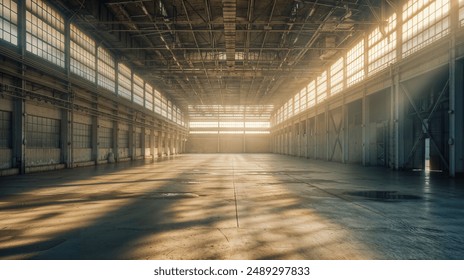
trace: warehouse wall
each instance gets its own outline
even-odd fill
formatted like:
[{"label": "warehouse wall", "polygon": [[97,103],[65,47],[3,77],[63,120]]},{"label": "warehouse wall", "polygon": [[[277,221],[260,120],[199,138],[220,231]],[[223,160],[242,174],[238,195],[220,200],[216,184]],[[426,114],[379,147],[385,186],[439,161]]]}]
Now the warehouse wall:
[{"label": "warehouse wall", "polygon": [[[50,65],[42,65],[40,61],[34,63],[35,67],[29,66],[24,73],[18,74],[21,63],[14,63],[14,59],[2,56],[0,51],[0,58],[3,62],[0,67],[0,176],[110,163],[116,162],[174,155],[185,152],[184,141],[187,133],[186,129],[148,112],[143,108],[100,89],[70,78],[55,76]],[[69,88],[66,84],[71,85],[74,99],[69,103]]]},{"label": "warehouse wall", "polygon": [[269,135],[237,134],[190,134],[190,135],[186,144],[186,151],[190,153],[270,153],[270,139]]}]

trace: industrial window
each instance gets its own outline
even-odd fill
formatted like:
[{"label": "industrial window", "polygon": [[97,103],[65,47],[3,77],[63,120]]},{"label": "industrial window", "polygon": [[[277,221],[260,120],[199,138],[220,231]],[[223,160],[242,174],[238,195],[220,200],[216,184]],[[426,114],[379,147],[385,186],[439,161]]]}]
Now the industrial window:
[{"label": "industrial window", "polygon": [[245,122],[245,128],[270,128],[270,122]]},{"label": "industrial window", "polygon": [[307,87],[308,101],[308,108],[310,108],[316,105],[316,87],[314,79],[313,81],[309,83]]},{"label": "industrial window", "polygon": [[132,80],[131,73],[131,69],[130,69],[125,65],[119,62],[118,67],[118,74],[119,72],[118,79],[118,95],[127,99],[131,100],[132,95],[131,92],[131,86],[132,88],[131,81]]},{"label": "industrial window", "polygon": [[245,131],[245,134],[270,134],[270,131]]},{"label": "industrial window", "polygon": [[112,128],[104,127],[100,127],[99,130],[99,147],[102,148],[112,148],[113,146],[113,130]]},{"label": "industrial window", "polygon": [[450,4],[450,0],[420,0],[409,0],[403,7],[403,32],[402,36],[403,44],[403,58],[439,39],[448,34],[450,29],[450,21],[449,16]]},{"label": "industrial window", "polygon": [[317,78],[317,101],[318,103],[326,99],[327,95],[327,71],[325,71],[318,77]]},{"label": "industrial window", "polygon": [[0,148],[11,148],[11,136],[12,132],[11,117],[11,112],[4,111],[0,111]]},{"label": "industrial window", "polygon": [[300,110],[303,111],[307,109],[307,89],[305,86],[300,92]]},{"label": "industrial window", "polygon": [[79,123],[74,123],[73,126],[73,144],[74,148],[92,148],[91,141],[92,130],[91,125]]},{"label": "industrial window", "polygon": [[218,122],[190,122],[189,125],[192,128],[217,128],[218,126]]},{"label": "industrial window", "polygon": [[168,99],[167,101],[167,115],[166,117],[170,120],[172,120],[172,105],[170,101]]},{"label": "industrial window", "polygon": [[119,130],[118,133],[118,147],[121,148],[129,148],[129,131],[125,130]]},{"label": "industrial window", "polygon": [[28,146],[34,148],[60,148],[60,120],[30,115],[28,115],[26,119],[26,138]]},{"label": "industrial window", "polygon": [[275,116],[275,120],[277,124],[281,123],[283,121],[282,118],[282,107],[280,107],[277,111],[276,115]]},{"label": "industrial window", "polygon": [[238,130],[234,131],[230,130],[225,130],[227,131],[219,131],[219,134],[242,134],[245,132],[242,130]]},{"label": "industrial window", "polygon": [[344,63],[344,58],[342,57],[339,59],[331,66],[330,71],[331,77],[330,81],[331,87],[331,95],[338,93],[342,90],[343,90],[344,72],[344,67],[343,69]]},{"label": "industrial window", "polygon": [[347,70],[347,86],[350,86],[360,81],[364,78],[364,45],[365,43],[363,38],[359,43],[354,46],[347,54],[347,60],[346,64]]},{"label": "industrial window", "polygon": [[9,0],[3,0],[0,4],[0,39],[8,42],[16,46],[18,42],[17,15],[17,5],[15,1]]},{"label": "industrial window", "polygon": [[220,132],[216,131],[189,131],[189,134],[217,134]]},{"label": "industrial window", "polygon": [[172,114],[172,118],[173,122],[176,122],[177,124],[178,118],[178,110],[177,106],[173,105]]},{"label": "industrial window", "polygon": [[459,0],[459,18],[461,28],[463,25],[464,27],[464,0]]},{"label": "industrial window", "polygon": [[291,118],[291,112],[290,114],[291,109],[290,108],[291,104],[290,100],[286,102],[284,106],[283,119],[285,120],[289,118],[290,116]]},{"label": "industrial window", "polygon": [[161,103],[161,93],[155,89],[154,94],[154,110],[157,114],[161,115],[162,112],[161,111],[162,104]]},{"label": "industrial window", "polygon": [[115,93],[115,63],[113,58],[108,51],[101,47],[98,47],[98,85],[111,91]]},{"label": "industrial window", "polygon": [[95,54],[96,50],[95,42],[81,31],[75,25],[71,24],[70,27],[70,34],[71,38],[70,45],[70,71],[90,81],[95,82],[95,68],[96,58]]},{"label": "industrial window", "polygon": [[243,128],[244,126],[244,125],[243,121],[238,121],[240,122],[219,122],[219,127],[222,128]]},{"label": "industrial window", "polygon": [[300,96],[298,91],[294,96],[293,99],[294,103],[293,107],[294,105],[294,111],[295,115],[299,113],[300,111]]},{"label": "industrial window", "polygon": [[55,64],[61,67],[64,67],[65,60],[64,47],[65,36],[64,35],[64,19],[57,12],[46,4],[41,0],[26,0],[26,6],[27,10],[26,15],[26,50]]},{"label": "industrial window", "polygon": [[154,96],[153,94],[153,90],[152,86],[147,83],[145,83],[145,108],[147,108],[149,110],[153,111],[153,100]]},{"label": "industrial window", "polygon": [[163,96],[161,96],[161,112],[162,116],[167,118],[168,114],[167,116],[167,99]]},{"label": "industrial window", "polygon": [[181,110],[179,110],[180,114],[179,124],[182,126],[185,126],[186,122],[185,124],[185,119],[184,115]]},{"label": "industrial window", "polygon": [[368,75],[372,75],[381,70],[387,67],[391,63],[395,62],[396,56],[396,47],[397,39],[396,41],[397,34],[395,30],[397,22],[396,14],[394,14],[387,19],[387,23],[381,30],[379,26],[372,32],[368,35]]},{"label": "industrial window", "polygon": [[133,93],[134,103],[138,104],[139,105],[144,106],[144,80],[140,77],[138,75],[134,74],[133,77]]},{"label": "industrial window", "polygon": [[136,133],[135,136],[135,147],[138,148],[142,148],[142,133]]}]

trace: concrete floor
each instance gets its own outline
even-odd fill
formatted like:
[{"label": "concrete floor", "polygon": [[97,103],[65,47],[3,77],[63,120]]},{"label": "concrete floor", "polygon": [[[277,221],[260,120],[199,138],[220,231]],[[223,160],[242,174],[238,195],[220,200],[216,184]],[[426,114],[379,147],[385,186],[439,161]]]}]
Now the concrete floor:
[{"label": "concrete floor", "polygon": [[464,259],[464,185],[462,180],[450,180],[438,174],[427,175],[420,172],[395,172],[382,168],[367,168],[270,154],[216,154],[212,155],[182,155],[166,161],[150,163],[126,163],[0,178],[0,259]]}]

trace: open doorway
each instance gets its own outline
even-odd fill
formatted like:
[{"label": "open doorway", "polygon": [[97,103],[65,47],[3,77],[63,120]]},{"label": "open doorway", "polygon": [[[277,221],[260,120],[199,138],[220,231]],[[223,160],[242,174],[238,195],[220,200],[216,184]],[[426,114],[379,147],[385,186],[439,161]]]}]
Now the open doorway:
[{"label": "open doorway", "polygon": [[424,148],[425,152],[424,158],[425,160],[424,164],[424,168],[425,172],[430,172],[431,168],[430,159],[430,138],[425,138],[425,143],[424,141],[425,149]]}]

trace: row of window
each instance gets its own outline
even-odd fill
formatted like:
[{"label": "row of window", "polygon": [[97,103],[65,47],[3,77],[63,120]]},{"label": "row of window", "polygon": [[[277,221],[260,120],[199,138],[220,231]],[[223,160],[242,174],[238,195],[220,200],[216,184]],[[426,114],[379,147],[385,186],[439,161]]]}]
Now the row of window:
[{"label": "row of window", "polygon": [[254,131],[244,130],[226,131],[199,131],[193,130],[188,133],[193,134],[270,134],[270,131]]},{"label": "row of window", "polygon": [[[401,54],[404,58],[450,33],[450,10],[451,2],[458,0],[409,0],[402,6],[402,34],[397,34],[397,13],[392,14],[387,20],[385,24],[376,28],[365,38],[356,43],[351,49],[306,86],[291,99],[275,112],[272,118],[273,124],[279,124],[292,116],[315,106],[330,96],[334,95],[372,75],[394,63],[397,59],[397,48],[401,47]],[[459,0],[459,16],[460,24],[464,27],[464,0]],[[397,36],[401,36],[402,45],[398,46]]]},{"label": "row of window", "polygon": [[227,122],[221,121],[217,122],[213,122],[209,121],[202,122],[192,121],[194,122],[190,122],[190,128],[244,128],[270,128],[270,122],[242,122],[244,121]]},{"label": "row of window", "polygon": [[[101,46],[97,47],[95,41],[73,24],[70,24],[70,68],[71,72],[116,94],[165,117],[183,126],[185,126],[184,115],[178,107],[173,104],[140,77],[132,72],[130,68],[121,63],[116,64],[110,53]],[[64,18],[49,5],[42,0],[26,0],[26,50],[60,67],[65,67],[65,27]],[[14,45],[18,45],[18,18],[16,1],[10,0],[3,0],[0,4],[0,39]],[[117,85],[116,93],[116,74],[118,74]]]}]

